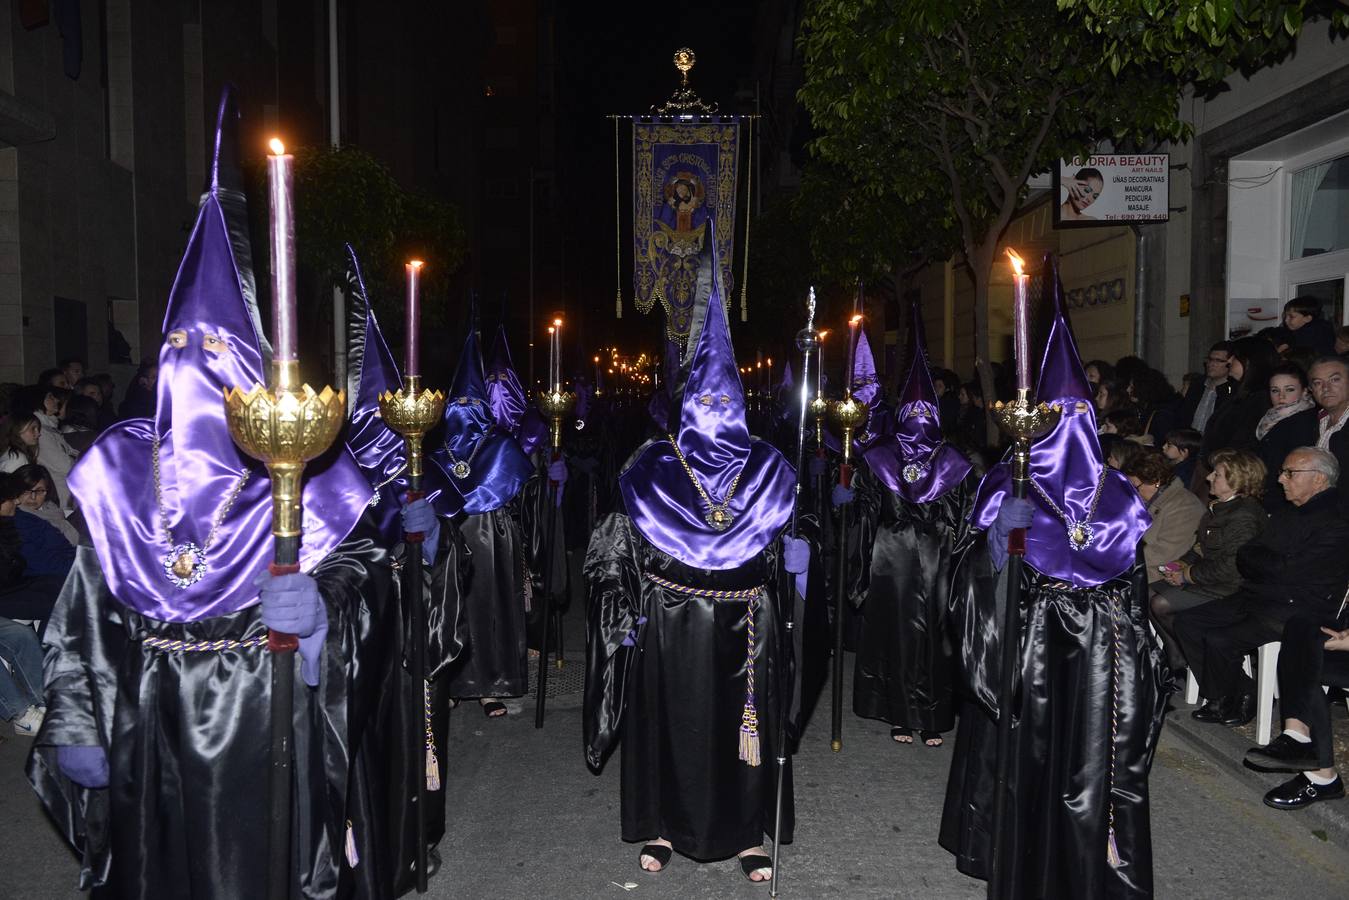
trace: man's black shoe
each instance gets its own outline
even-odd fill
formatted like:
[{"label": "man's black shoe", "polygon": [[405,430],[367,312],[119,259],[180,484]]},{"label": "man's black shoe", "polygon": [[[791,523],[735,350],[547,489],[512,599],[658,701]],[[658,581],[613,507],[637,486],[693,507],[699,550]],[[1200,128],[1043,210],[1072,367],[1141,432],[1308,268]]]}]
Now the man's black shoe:
[{"label": "man's black shoe", "polygon": [[1254,747],[1247,751],[1244,761],[1246,768],[1262,772],[1279,772],[1298,773],[1318,768],[1316,757],[1311,748],[1311,744],[1300,742],[1286,734],[1280,734],[1264,747]]},{"label": "man's black shoe", "polygon": [[1218,721],[1224,725],[1235,727],[1243,726],[1254,720],[1256,703],[1254,694],[1243,694],[1236,697],[1225,698],[1223,702],[1219,704],[1217,711],[1219,717]]},{"label": "man's black shoe", "polygon": [[1223,698],[1215,700],[1210,700],[1206,699],[1200,706],[1191,713],[1192,718],[1198,721],[1205,722],[1218,722],[1221,718],[1218,713],[1218,709],[1221,704]]},{"label": "man's black shoe", "polygon": [[1331,784],[1322,786],[1313,784],[1301,773],[1293,778],[1269,791],[1263,798],[1265,804],[1276,809],[1299,809],[1320,801],[1343,798],[1345,791],[1343,780],[1339,777]]}]

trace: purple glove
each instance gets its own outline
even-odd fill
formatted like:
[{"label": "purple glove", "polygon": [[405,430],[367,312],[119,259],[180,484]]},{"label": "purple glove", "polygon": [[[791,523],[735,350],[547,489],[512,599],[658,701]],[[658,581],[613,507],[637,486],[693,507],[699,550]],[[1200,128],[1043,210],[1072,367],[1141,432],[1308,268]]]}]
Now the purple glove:
[{"label": "purple glove", "polygon": [[1032,524],[1034,508],[1029,500],[1016,498],[1008,496],[1003,499],[995,519],[988,530],[988,547],[995,569],[1001,570],[1006,563],[1008,556],[1007,542],[1011,531],[1017,528],[1028,528]]},{"label": "purple glove", "polygon": [[427,565],[433,565],[438,544],[440,522],[429,502],[422,498],[407,503],[402,509],[402,525],[405,533],[423,533],[422,549],[423,557]]},{"label": "purple glove", "polygon": [[812,478],[823,476],[825,474],[826,464],[825,458],[819,455],[815,455],[809,460],[808,471]]},{"label": "purple glove", "polygon": [[784,540],[783,558],[786,571],[793,574],[801,574],[808,570],[810,559],[810,551],[809,544],[803,539],[786,536]]},{"label": "purple glove", "polygon": [[836,508],[842,505],[853,502],[855,495],[854,490],[836,483],[832,490],[831,495],[832,505]]},{"label": "purple glove", "polygon": [[261,613],[263,622],[271,630],[296,635],[299,639],[299,652],[302,660],[301,673],[305,683],[311,687],[318,686],[324,645],[328,629],[327,615],[316,581],[310,576],[298,573],[273,576],[269,573],[261,573],[253,583],[260,588]]},{"label": "purple glove", "polygon": [[568,472],[566,462],[560,458],[553,461],[548,465],[547,470],[548,477],[551,482],[557,486],[555,503],[559,508],[562,504],[563,490],[563,486],[567,480],[568,476]]},{"label": "purple glove", "polygon": [[109,765],[106,753],[101,746],[57,746],[57,764],[62,773],[72,781],[84,787],[92,789],[106,788],[109,783]]}]

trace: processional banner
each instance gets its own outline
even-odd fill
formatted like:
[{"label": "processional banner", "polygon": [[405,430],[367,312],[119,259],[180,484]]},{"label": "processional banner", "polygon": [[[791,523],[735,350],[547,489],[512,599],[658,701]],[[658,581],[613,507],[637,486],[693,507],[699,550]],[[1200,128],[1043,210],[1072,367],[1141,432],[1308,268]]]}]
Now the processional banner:
[{"label": "processional banner", "polygon": [[708,221],[716,221],[715,233],[726,302],[730,302],[733,283],[733,237],[735,232],[740,121],[736,116],[686,123],[657,120],[633,123],[634,269],[635,305],[646,313],[658,302],[665,308],[667,335],[682,346],[687,341],[691,327],[699,257],[711,232]]}]

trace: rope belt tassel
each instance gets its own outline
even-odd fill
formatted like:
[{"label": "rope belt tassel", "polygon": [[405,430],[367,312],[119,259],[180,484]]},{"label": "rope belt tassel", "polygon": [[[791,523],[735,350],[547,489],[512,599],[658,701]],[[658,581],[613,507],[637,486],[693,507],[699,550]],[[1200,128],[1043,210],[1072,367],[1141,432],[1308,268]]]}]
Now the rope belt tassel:
[{"label": "rope belt tassel", "polygon": [[433,792],[440,791],[442,786],[440,777],[438,760],[432,726],[430,687],[428,682],[423,681],[424,716],[425,728],[425,767],[426,789]]},{"label": "rope belt tassel", "polygon": [[1123,864],[1117,844],[1115,824],[1115,813],[1113,793],[1116,771],[1116,744],[1118,737],[1121,670],[1121,640],[1119,618],[1116,599],[1112,594],[1109,609],[1113,634],[1112,649],[1111,685],[1112,689],[1111,724],[1108,796],[1108,834],[1106,852],[1107,863],[1113,868],[1120,868]]},{"label": "rope belt tassel", "polygon": [[755,686],[755,662],[754,655],[756,634],[755,621],[758,604],[758,594],[749,599],[746,615],[747,647],[746,670],[746,697],[740,729],[738,758],[751,767],[761,766],[761,750],[757,716]]}]

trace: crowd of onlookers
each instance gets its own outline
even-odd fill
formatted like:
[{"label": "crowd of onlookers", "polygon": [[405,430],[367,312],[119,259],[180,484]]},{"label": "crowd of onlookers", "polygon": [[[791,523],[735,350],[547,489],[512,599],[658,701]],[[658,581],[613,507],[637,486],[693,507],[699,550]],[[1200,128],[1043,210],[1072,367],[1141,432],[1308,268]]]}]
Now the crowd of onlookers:
[{"label": "crowd of onlookers", "polygon": [[115,383],[109,374],[86,374],[82,360],[66,359],[58,367],[44,371],[33,385],[0,384],[0,537],[0,717],[12,723],[18,735],[35,735],[44,715],[40,634],[74,560],[79,534],[66,478],[74,463],[104,429],[121,419],[154,415],[155,364],[142,365],[119,406],[114,404]]},{"label": "crowd of onlookers", "polygon": [[[1153,519],[1141,547],[1150,583],[1151,615],[1174,673],[1195,675],[1204,701],[1192,714],[1196,720],[1235,726],[1248,724],[1255,715],[1255,683],[1243,670],[1244,657],[1265,643],[1282,640],[1278,677],[1285,731],[1266,747],[1252,749],[1246,764],[1261,770],[1294,773],[1294,778],[1269,792],[1266,804],[1289,809],[1345,795],[1331,757],[1330,717],[1322,684],[1349,685],[1349,651],[1349,629],[1344,606],[1349,579],[1349,406],[1349,327],[1332,328],[1315,298],[1296,298],[1285,305],[1282,325],[1210,347],[1202,372],[1186,375],[1177,391],[1163,374],[1136,357],[1084,364],[1094,392],[1103,455],[1136,486]],[[977,381],[949,390],[956,376],[942,371],[936,376],[952,438],[977,450],[983,431],[983,405]]]}]

